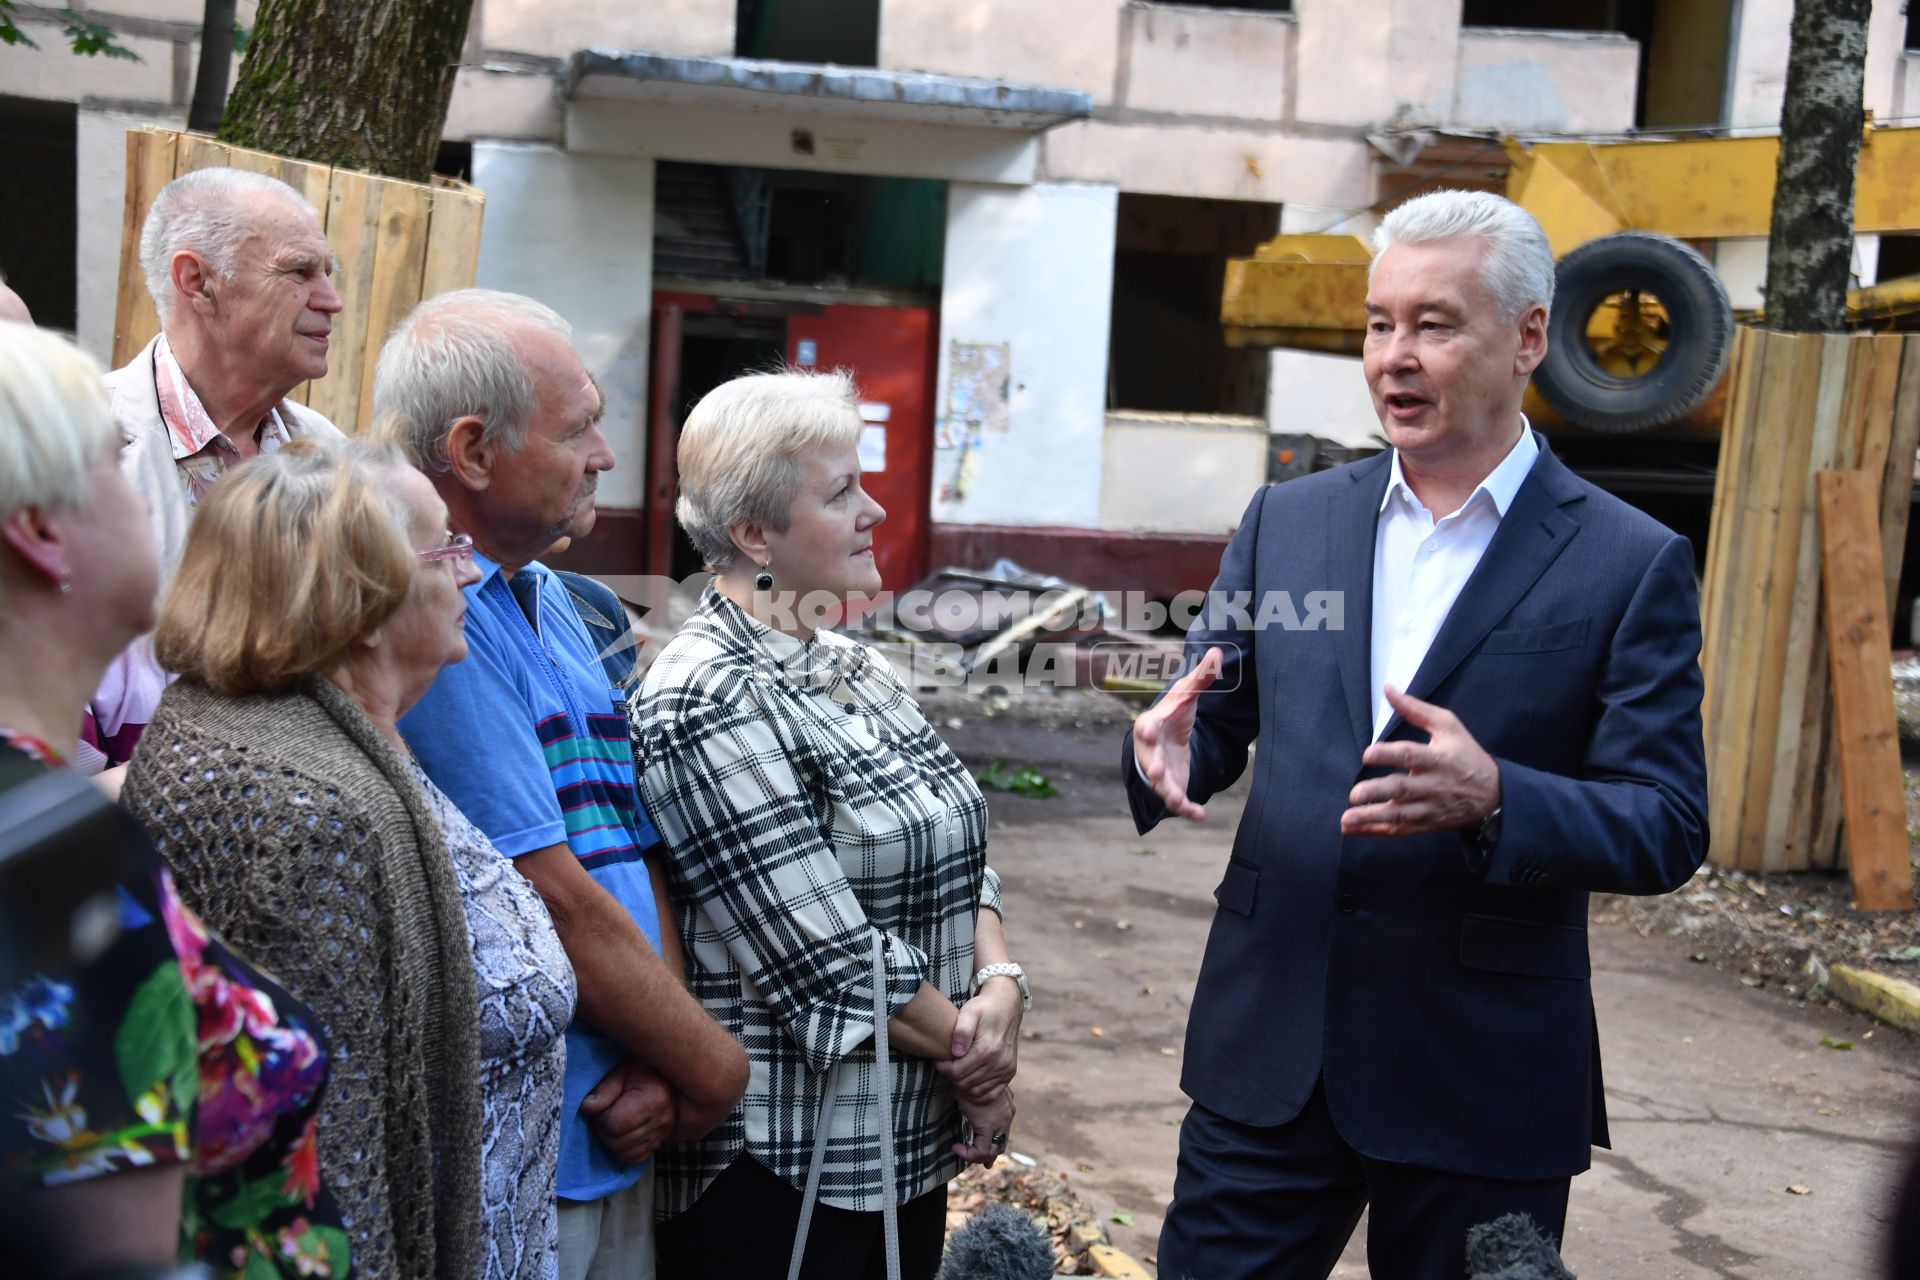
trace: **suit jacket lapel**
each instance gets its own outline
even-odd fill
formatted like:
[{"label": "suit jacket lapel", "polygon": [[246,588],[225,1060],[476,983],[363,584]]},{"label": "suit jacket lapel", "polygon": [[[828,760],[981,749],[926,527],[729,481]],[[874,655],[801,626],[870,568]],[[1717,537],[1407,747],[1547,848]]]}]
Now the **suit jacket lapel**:
[{"label": "suit jacket lapel", "polygon": [[[1541,452],[1478,564],[1449,611],[1406,691],[1416,699],[1427,700],[1466,656],[1507,615],[1578,533],[1579,525],[1562,508],[1585,497],[1571,473],[1542,445]],[[1404,722],[1396,712],[1381,731],[1383,741]]]},{"label": "suit jacket lapel", "polygon": [[1373,699],[1371,668],[1371,604],[1377,520],[1391,468],[1391,454],[1383,453],[1347,468],[1348,486],[1336,486],[1329,498],[1329,582],[1346,592],[1344,604],[1344,628],[1336,640],[1339,670],[1356,744],[1363,751],[1372,739]]}]

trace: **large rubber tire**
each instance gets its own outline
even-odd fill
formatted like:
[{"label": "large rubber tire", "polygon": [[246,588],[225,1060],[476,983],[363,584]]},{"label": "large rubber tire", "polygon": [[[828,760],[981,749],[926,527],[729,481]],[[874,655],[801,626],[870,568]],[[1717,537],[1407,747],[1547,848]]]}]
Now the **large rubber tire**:
[{"label": "large rubber tire", "polygon": [[[1710,264],[1690,246],[1669,237],[1645,232],[1622,232],[1582,244],[1557,263],[1555,300],[1548,328],[1549,352],[1532,379],[1542,398],[1568,422],[1596,431],[1620,434],[1641,432],[1677,420],[1707,397],[1723,376],[1733,344],[1733,316],[1727,292]],[[1608,296],[1630,288],[1652,294],[1662,303],[1669,320],[1668,347],[1653,368],[1636,377],[1623,377],[1603,368],[1590,349],[1585,330],[1591,312]]]}]

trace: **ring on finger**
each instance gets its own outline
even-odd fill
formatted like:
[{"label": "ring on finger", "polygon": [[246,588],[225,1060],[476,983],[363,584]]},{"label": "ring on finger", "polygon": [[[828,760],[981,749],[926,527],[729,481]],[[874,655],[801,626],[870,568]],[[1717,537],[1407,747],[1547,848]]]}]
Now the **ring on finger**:
[{"label": "ring on finger", "polygon": [[1005,1151],[1009,1138],[1009,1131],[1001,1130],[992,1135],[992,1146],[997,1151]]}]

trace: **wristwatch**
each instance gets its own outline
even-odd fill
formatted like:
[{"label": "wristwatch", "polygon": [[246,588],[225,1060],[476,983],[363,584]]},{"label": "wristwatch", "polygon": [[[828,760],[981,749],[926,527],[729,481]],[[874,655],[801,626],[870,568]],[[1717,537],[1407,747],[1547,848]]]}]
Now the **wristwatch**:
[{"label": "wristwatch", "polygon": [[987,965],[978,970],[973,977],[972,994],[977,995],[983,984],[990,978],[1001,976],[1014,978],[1020,993],[1023,1011],[1030,1010],[1032,1001],[1029,984],[1021,966],[1015,963],[1008,962]]}]

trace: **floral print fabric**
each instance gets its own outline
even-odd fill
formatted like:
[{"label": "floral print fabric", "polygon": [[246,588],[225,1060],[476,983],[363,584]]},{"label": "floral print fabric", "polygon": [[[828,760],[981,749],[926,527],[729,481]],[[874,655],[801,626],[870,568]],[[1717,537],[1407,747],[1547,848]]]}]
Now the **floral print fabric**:
[{"label": "floral print fabric", "polygon": [[[328,1061],[319,1032],[302,1005],[227,950],[177,898],[169,874],[149,848],[141,851],[141,874],[119,887],[119,933],[104,951],[64,973],[33,973],[0,994],[0,1170],[9,1189],[51,1187],[154,1165],[183,1164],[191,1174],[182,1208],[180,1257],[206,1263],[217,1276],[261,1280],[299,1276],[336,1280],[349,1275],[348,1241],[332,1203],[319,1186],[314,1126]],[[0,751],[21,755],[0,737]]]}]

